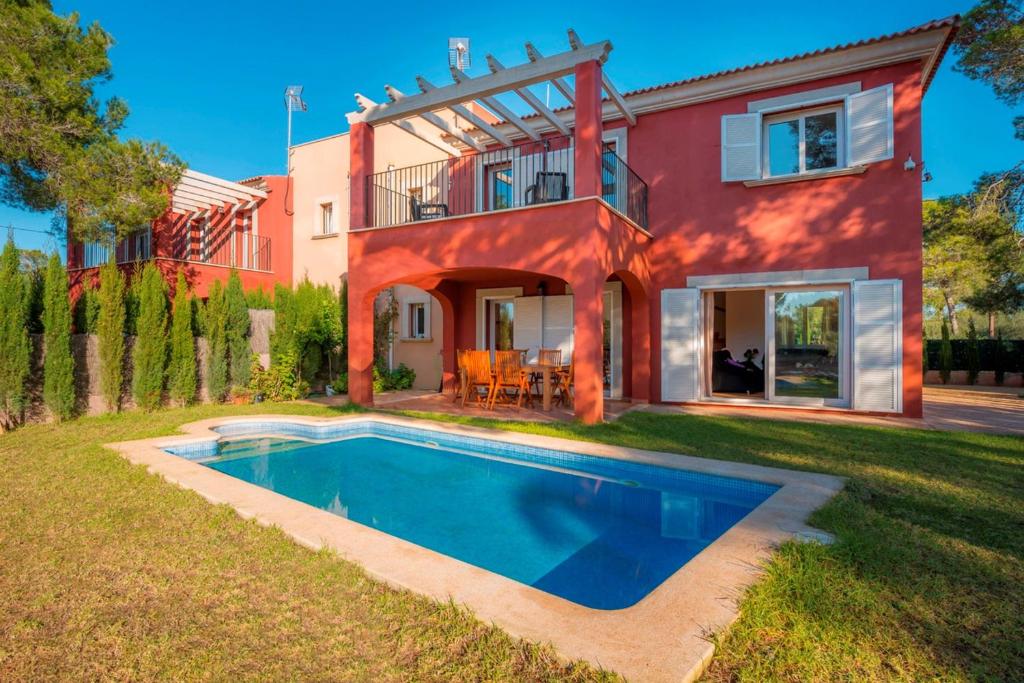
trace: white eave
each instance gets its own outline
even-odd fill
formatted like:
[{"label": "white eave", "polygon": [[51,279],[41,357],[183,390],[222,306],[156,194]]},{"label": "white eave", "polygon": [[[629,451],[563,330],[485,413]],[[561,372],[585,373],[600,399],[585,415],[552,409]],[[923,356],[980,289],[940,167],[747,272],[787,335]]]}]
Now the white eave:
[{"label": "white eave", "polygon": [[195,171],[191,169],[186,169],[172,192],[171,201],[171,211],[184,215],[197,217],[213,211],[225,211],[232,212],[254,208],[260,200],[267,198],[267,191]]}]

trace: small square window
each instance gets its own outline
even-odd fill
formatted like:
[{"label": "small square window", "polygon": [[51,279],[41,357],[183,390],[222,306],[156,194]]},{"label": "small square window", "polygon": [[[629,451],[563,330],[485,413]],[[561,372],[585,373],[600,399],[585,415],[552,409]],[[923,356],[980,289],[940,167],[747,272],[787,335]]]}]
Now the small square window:
[{"label": "small square window", "polygon": [[780,115],[767,118],[763,137],[765,141],[764,160],[765,176],[770,177],[794,175],[841,168],[843,164],[842,133],[842,109],[834,107]]},{"label": "small square window", "polygon": [[425,303],[412,303],[408,305],[408,319],[409,323],[408,337],[412,339],[424,339],[428,337],[427,322],[427,311]]},{"label": "small square window", "polygon": [[335,228],[333,206],[334,208],[333,202],[328,202],[320,204],[320,234],[335,234]]}]

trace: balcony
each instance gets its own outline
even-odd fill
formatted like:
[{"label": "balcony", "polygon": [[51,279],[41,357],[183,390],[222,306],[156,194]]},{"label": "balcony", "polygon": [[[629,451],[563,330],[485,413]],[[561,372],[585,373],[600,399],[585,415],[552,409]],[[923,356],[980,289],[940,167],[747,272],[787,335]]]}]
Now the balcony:
[{"label": "balcony", "polygon": [[171,235],[168,257],[172,259],[207,265],[227,267],[242,270],[271,271],[271,238],[243,232],[225,230],[217,231],[192,231],[186,232],[179,231]]},{"label": "balcony", "polygon": [[[571,136],[552,136],[511,146],[373,174],[367,177],[368,227],[382,228],[429,220],[516,209],[574,200],[574,148]],[[607,145],[601,155],[601,199],[636,225],[647,229],[647,184]]]}]

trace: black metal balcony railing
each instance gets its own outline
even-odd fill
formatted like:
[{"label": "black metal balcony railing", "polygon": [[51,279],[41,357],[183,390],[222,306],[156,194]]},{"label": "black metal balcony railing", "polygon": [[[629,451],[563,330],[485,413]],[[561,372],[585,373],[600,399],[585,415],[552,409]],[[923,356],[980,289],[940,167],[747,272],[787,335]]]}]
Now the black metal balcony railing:
[{"label": "black metal balcony railing", "polygon": [[[574,195],[574,150],[571,136],[554,136],[506,148],[381,172],[369,176],[367,188],[370,227],[388,227],[423,220],[529,206],[572,199]],[[602,196],[609,204],[643,227],[647,225],[647,184],[612,151],[605,149],[602,159]]]}]

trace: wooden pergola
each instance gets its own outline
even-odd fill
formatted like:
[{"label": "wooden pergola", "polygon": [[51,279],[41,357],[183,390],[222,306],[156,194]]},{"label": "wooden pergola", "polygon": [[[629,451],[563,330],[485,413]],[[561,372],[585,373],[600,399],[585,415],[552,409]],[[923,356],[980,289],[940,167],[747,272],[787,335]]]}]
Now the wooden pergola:
[{"label": "wooden pergola", "polygon": [[172,193],[170,209],[191,219],[200,219],[215,213],[246,211],[254,208],[260,200],[267,198],[267,193],[262,190],[195,171],[186,168]]}]

